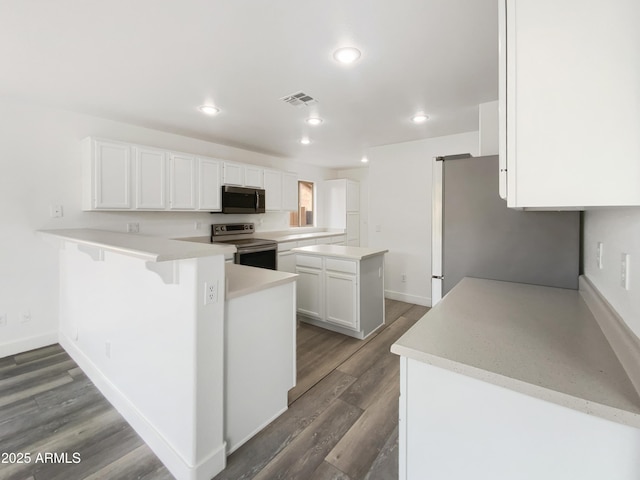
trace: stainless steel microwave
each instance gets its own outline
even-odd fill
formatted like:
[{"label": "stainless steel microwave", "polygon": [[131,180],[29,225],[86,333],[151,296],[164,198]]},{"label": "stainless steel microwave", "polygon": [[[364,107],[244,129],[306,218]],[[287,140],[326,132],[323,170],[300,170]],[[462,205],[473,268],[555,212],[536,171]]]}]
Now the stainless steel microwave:
[{"label": "stainless steel microwave", "polygon": [[261,189],[250,188],[231,186],[222,186],[222,213],[232,214],[235,213],[265,213],[265,190]]}]

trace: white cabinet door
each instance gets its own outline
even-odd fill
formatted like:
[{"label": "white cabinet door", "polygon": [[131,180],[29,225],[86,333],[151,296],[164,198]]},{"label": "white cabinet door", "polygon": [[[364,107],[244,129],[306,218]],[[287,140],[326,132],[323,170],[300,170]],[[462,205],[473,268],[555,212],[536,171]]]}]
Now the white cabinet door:
[{"label": "white cabinet door", "polygon": [[244,185],[247,187],[264,189],[264,169],[254,166],[246,165],[244,168],[245,172],[244,179]]},{"label": "white cabinet door", "polygon": [[326,320],[331,323],[356,330],[359,329],[358,321],[357,302],[357,276],[349,274],[341,273],[327,270],[325,273],[325,294]]},{"label": "white cabinet door", "polygon": [[245,170],[243,165],[234,163],[224,162],[223,167],[223,184],[226,185],[243,186],[244,182]]},{"label": "white cabinet door", "polygon": [[319,319],[322,319],[323,314],[322,310],[323,300],[322,269],[308,268],[308,267],[296,266],[296,273],[299,275],[297,279],[297,308],[300,313]]},{"label": "white cabinet door", "polygon": [[359,246],[360,242],[360,237],[359,233],[360,227],[360,217],[359,213],[347,213],[346,218],[346,241],[348,246]]},{"label": "white cabinet door", "polygon": [[128,209],[132,208],[131,195],[131,150],[129,145],[120,143],[95,140],[92,147],[93,179],[93,203],[92,208],[99,209]]},{"label": "white cabinet door", "polygon": [[282,174],[282,210],[287,211],[298,211],[298,176],[294,173],[286,172]]},{"label": "white cabinet door", "polygon": [[195,178],[196,174],[195,157],[176,153],[169,153],[170,175],[170,204],[169,208],[173,210],[192,210],[196,208],[196,185]]},{"label": "white cabinet door", "polygon": [[265,207],[267,211],[278,211],[282,210],[282,192],[283,188],[282,181],[282,172],[271,170],[264,170],[264,186],[266,198],[266,202]]},{"label": "white cabinet door", "polygon": [[166,191],[167,187],[166,182],[166,157],[164,151],[140,146],[134,146],[133,153],[135,168],[135,209],[162,210],[166,209]]},{"label": "white cabinet door", "polygon": [[359,212],[360,206],[360,199],[359,184],[353,181],[347,180],[346,185],[346,208],[347,212]]},{"label": "white cabinet door", "polygon": [[280,271],[291,273],[296,273],[296,256],[295,252],[286,251],[284,252],[279,252],[277,262],[278,260],[277,269]]},{"label": "white cabinet door", "polygon": [[506,52],[501,49],[501,56],[506,65],[500,72],[505,76],[501,101],[503,122],[501,134],[506,145],[507,202],[509,207],[562,208],[597,206],[640,205],[640,160],[640,143],[637,136],[640,131],[640,57],[638,53],[640,42],[640,2],[632,0],[618,0],[587,2],[579,0],[503,0],[502,38],[506,39]]},{"label": "white cabinet door", "polygon": [[217,160],[205,158],[198,158],[198,209],[208,211],[221,211],[221,163]]}]

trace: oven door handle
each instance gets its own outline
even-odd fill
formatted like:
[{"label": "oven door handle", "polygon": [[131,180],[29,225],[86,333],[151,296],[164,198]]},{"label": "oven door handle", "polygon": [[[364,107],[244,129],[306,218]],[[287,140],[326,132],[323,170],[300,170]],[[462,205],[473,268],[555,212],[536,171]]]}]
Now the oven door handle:
[{"label": "oven door handle", "polygon": [[264,246],[246,247],[238,248],[236,252],[240,255],[249,253],[253,253],[278,250],[277,249],[277,245],[272,245],[274,246]]}]

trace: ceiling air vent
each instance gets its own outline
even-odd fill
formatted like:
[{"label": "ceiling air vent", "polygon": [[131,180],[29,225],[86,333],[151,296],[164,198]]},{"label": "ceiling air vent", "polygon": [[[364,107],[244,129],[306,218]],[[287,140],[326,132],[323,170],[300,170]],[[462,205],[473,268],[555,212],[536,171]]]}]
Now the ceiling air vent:
[{"label": "ceiling air vent", "polygon": [[318,103],[316,99],[307,94],[303,92],[299,92],[283,97],[280,99],[293,106],[299,107],[312,105]]}]

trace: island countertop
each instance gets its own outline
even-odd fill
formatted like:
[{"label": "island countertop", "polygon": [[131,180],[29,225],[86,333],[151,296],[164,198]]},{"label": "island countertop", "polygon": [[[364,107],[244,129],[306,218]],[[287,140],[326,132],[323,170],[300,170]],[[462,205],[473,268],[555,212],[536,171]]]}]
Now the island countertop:
[{"label": "island countertop", "polygon": [[205,244],[166,239],[159,237],[94,229],[79,228],[73,229],[41,230],[39,233],[79,244],[98,248],[103,250],[139,258],[146,261],[157,262],[195,258],[235,253],[236,249],[234,245]]},{"label": "island countertop", "polygon": [[578,291],[480,279],[464,278],[444,299],[422,318],[390,348],[393,353],[439,367],[586,413],[631,426],[640,427],[640,399],[614,352]]},{"label": "island countertop", "polygon": [[225,268],[226,287],[225,290],[225,299],[228,300],[247,295],[262,290],[295,281],[298,275],[290,273],[230,263],[226,263]]},{"label": "island countertop", "polygon": [[292,248],[293,252],[311,255],[335,257],[357,260],[362,260],[373,256],[382,255],[389,251],[386,249],[336,245],[311,245],[311,246]]}]

